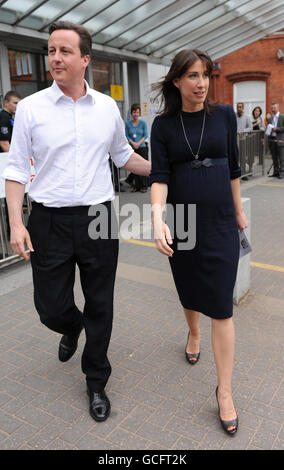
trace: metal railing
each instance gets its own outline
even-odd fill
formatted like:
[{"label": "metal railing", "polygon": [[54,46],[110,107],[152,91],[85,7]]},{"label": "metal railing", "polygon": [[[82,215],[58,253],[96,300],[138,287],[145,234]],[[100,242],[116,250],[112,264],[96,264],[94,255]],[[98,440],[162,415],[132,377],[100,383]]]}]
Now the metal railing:
[{"label": "metal railing", "polygon": [[261,131],[239,132],[238,135],[238,139],[239,157],[242,176],[263,175],[265,174],[265,157],[268,152],[268,148],[267,137],[264,132],[260,130]]}]

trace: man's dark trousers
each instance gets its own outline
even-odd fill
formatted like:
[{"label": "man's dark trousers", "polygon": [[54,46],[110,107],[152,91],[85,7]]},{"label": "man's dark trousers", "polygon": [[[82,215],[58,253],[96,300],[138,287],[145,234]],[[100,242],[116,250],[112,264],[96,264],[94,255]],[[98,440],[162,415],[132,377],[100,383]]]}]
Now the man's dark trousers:
[{"label": "man's dark trousers", "polygon": [[[62,334],[76,334],[84,325],[86,336],[86,342],[82,357],[82,370],[86,375],[87,385],[91,391],[99,392],[103,390],[111,373],[111,367],[107,356],[107,352],[111,335],[113,315],[113,294],[118,255],[118,237],[92,239],[89,235],[88,230],[91,222],[95,220],[95,216],[88,216],[89,206],[50,208],[34,202],[29,220],[28,227],[34,250],[31,256],[34,286],[34,301],[42,323],[52,330]],[[82,289],[85,299],[83,314],[76,306],[74,300],[75,268],[77,263],[79,268]],[[108,225],[110,229],[111,202],[104,203],[107,209]]]},{"label": "man's dark trousers", "polygon": [[272,157],[273,165],[274,169],[273,174],[277,176],[278,176],[280,172],[279,155],[279,149],[276,137],[270,136],[268,141],[269,147]]}]

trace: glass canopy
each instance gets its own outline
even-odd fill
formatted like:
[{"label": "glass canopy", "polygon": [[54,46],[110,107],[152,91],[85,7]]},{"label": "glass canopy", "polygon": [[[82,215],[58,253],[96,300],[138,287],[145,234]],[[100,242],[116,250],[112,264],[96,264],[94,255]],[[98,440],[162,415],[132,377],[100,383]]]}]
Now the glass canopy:
[{"label": "glass canopy", "polygon": [[35,31],[39,34],[48,32],[48,28],[51,23],[58,20],[65,20],[84,25],[92,35],[94,49],[99,46],[102,50],[111,48],[112,52],[143,56],[149,61],[153,60],[168,63],[177,52],[185,48],[198,48],[206,50],[214,60],[264,36],[280,30],[284,25],[284,15],[283,0],[127,0],[0,0],[0,33],[4,25],[10,25],[8,32],[20,34],[23,28]]}]

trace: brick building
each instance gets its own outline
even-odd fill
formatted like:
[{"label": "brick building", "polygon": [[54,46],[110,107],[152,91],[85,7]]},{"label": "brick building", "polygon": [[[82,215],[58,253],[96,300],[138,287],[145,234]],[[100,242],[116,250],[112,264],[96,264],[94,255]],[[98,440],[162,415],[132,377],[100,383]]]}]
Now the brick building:
[{"label": "brick building", "polygon": [[280,106],[280,112],[284,113],[284,29],[283,31],[265,37],[242,48],[225,56],[215,60],[215,68],[213,75],[211,86],[211,97],[221,103],[231,103],[236,109],[236,101],[243,101],[245,104],[245,109],[246,113],[250,114],[255,105],[261,105],[264,114],[270,110],[271,103],[274,101],[278,102]]}]

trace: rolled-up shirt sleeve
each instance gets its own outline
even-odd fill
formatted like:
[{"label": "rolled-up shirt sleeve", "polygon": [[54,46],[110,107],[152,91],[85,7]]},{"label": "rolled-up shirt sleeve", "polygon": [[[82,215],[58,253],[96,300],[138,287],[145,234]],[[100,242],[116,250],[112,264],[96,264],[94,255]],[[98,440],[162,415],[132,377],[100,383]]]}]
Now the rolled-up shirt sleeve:
[{"label": "rolled-up shirt sleeve", "polygon": [[28,183],[30,176],[30,159],[32,155],[31,130],[29,124],[28,114],[25,105],[25,101],[18,102],[11,143],[8,158],[8,163],[1,176],[5,179],[16,181],[22,184]]},{"label": "rolled-up shirt sleeve", "polygon": [[109,152],[111,157],[115,164],[118,168],[123,167],[127,162],[134,151],[128,142],[125,133],[125,126],[117,106],[115,103],[114,110],[114,115],[116,123],[114,135],[111,144]]},{"label": "rolled-up shirt sleeve", "polygon": [[153,122],[151,130],[151,135],[150,140],[151,144],[151,148],[152,168],[150,176],[150,184],[157,182],[168,184],[170,176],[170,166],[167,153],[167,147],[164,134],[165,134],[162,124],[162,118],[156,117]]},{"label": "rolled-up shirt sleeve", "polygon": [[231,179],[235,179],[241,177],[241,169],[239,165],[239,152],[237,140],[237,121],[235,113],[233,107],[230,105],[227,106],[228,114],[229,129],[228,136],[228,153],[229,161],[230,175]]}]

